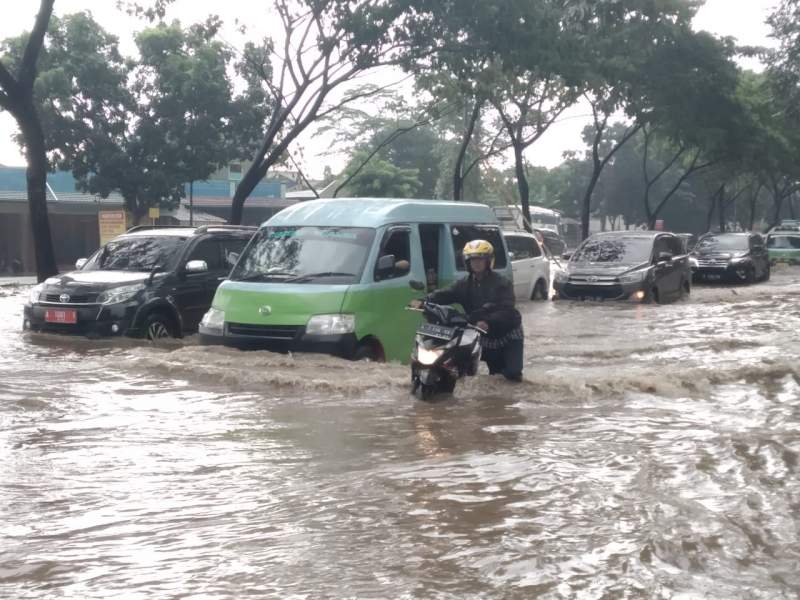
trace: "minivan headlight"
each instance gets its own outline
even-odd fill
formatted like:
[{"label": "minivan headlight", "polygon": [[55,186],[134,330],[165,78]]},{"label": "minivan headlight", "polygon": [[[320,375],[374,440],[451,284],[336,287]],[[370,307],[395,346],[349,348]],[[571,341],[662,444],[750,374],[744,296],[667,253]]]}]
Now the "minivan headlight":
[{"label": "minivan headlight", "polygon": [[316,315],[311,317],[308,322],[306,328],[306,334],[311,335],[339,335],[353,333],[355,330],[355,316],[351,314],[330,314],[326,315]]},{"label": "minivan headlight", "polygon": [[555,273],[554,282],[557,283],[563,283],[569,280],[569,273],[565,271],[558,271]]},{"label": "minivan headlight", "polygon": [[29,295],[29,303],[32,304],[39,302],[39,297],[42,292],[44,288],[44,284],[38,284],[30,290]]},{"label": "minivan headlight", "polygon": [[143,284],[137,284],[133,285],[128,285],[110,289],[105,291],[98,295],[97,302],[101,304],[116,304],[125,302],[129,300],[147,287]]},{"label": "minivan headlight", "polygon": [[647,272],[646,268],[638,271],[624,275],[620,276],[620,282],[624,284],[637,283],[641,282],[645,279]]},{"label": "minivan headlight", "polygon": [[200,327],[206,330],[220,331],[224,328],[225,316],[225,312],[221,310],[212,307],[206,312],[201,321]]}]

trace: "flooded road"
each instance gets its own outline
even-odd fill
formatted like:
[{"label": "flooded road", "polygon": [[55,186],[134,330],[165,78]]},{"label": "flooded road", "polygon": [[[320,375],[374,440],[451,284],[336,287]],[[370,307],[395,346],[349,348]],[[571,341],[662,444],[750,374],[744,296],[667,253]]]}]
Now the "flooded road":
[{"label": "flooded road", "polygon": [[543,303],[523,306],[526,331],[526,381],[518,386],[482,374],[457,389],[455,397],[432,405],[408,397],[408,369],[394,365],[355,364],[324,357],[271,355],[197,346],[192,339],[162,349],[143,344],[23,336],[20,331],[23,288],[0,289],[0,598],[579,598],[775,599],[800,597],[800,270],[780,269],[768,284],[746,287],[696,287],[689,301],[667,306]]}]

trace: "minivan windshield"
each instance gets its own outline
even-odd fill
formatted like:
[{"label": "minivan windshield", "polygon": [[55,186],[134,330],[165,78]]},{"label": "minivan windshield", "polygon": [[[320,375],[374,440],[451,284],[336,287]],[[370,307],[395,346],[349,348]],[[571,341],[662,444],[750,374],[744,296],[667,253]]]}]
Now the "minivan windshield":
[{"label": "minivan windshield", "polygon": [[639,264],[650,261],[653,243],[652,238],[640,237],[601,237],[588,240],[578,249],[573,257],[573,262],[590,263],[603,263],[629,265]]},{"label": "minivan windshield", "polygon": [[701,252],[718,251],[722,252],[739,251],[747,251],[749,248],[749,241],[747,235],[719,235],[717,236],[708,236],[700,239],[695,248],[695,251]]},{"label": "minivan windshield", "polygon": [[376,232],[372,228],[295,226],[291,227],[265,227],[258,231],[231,274],[231,279],[237,281],[279,282],[321,284],[325,283],[348,284],[359,281]]},{"label": "minivan windshield", "polygon": [[158,267],[166,271],[178,257],[187,239],[183,237],[157,235],[159,236],[135,236],[113,240],[96,252],[83,267],[82,271],[110,270],[125,271],[148,272]]},{"label": "minivan windshield", "polygon": [[770,235],[768,238],[767,245],[769,248],[780,249],[787,249],[800,250],[800,235]]}]

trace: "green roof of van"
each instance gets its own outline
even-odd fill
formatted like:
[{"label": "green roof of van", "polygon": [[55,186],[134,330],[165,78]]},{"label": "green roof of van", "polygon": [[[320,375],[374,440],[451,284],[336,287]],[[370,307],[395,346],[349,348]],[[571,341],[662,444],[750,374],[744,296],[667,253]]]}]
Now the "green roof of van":
[{"label": "green roof of van", "polygon": [[299,203],[283,210],[267,221],[263,226],[332,226],[369,227],[374,228],[397,223],[499,223],[494,213],[486,204],[430,200],[370,198],[342,198],[340,199],[323,199]]}]

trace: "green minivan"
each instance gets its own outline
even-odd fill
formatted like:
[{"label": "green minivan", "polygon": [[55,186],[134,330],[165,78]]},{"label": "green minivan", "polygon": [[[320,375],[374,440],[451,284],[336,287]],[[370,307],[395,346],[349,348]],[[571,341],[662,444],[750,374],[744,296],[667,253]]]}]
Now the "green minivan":
[{"label": "green minivan", "polygon": [[488,239],[496,248],[495,269],[511,279],[511,267],[498,221],[490,208],[481,204],[425,200],[359,199],[326,199],[300,203],[282,211],[261,226],[239,258],[228,279],[218,287],[211,307],[200,324],[201,342],[250,349],[260,348],[279,352],[300,351],[330,353],[344,358],[408,362],[420,315],[403,309],[411,300],[468,274],[460,252],[466,243],[474,239]]}]

